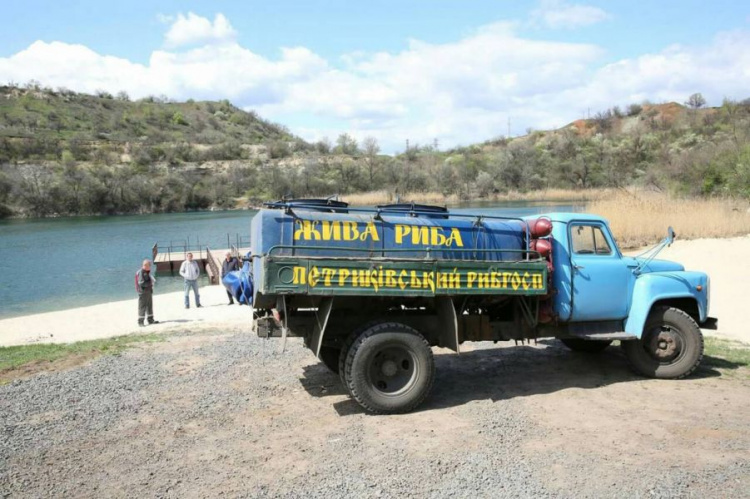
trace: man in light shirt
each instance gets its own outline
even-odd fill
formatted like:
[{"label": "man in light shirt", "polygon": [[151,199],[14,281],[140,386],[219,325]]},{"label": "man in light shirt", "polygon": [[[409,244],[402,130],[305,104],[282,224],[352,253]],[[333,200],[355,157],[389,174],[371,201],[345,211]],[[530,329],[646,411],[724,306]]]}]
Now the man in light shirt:
[{"label": "man in light shirt", "polygon": [[201,308],[198,286],[198,279],[200,275],[200,268],[198,262],[194,261],[192,253],[187,253],[187,260],[182,263],[179,272],[184,279],[184,300],[186,309],[190,309],[189,292],[191,288],[194,293],[196,308]]}]

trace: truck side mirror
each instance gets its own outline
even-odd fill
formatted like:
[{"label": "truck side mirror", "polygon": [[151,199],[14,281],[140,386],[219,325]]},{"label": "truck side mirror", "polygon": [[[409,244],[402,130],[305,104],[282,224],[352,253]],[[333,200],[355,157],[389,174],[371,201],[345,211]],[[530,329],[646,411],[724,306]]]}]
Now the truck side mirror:
[{"label": "truck side mirror", "polygon": [[671,245],[676,237],[676,233],[675,232],[671,226],[669,226],[667,230],[667,235],[666,242],[667,246],[671,246]]}]

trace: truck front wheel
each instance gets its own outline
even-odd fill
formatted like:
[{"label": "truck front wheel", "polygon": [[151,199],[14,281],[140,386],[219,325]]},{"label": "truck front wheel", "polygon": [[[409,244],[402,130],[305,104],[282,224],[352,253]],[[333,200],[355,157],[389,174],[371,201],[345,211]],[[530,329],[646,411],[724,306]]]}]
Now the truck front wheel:
[{"label": "truck front wheel", "polygon": [[435,368],[433,355],[427,340],[414,329],[401,323],[386,322],[374,325],[364,330],[354,341],[348,350],[344,367],[344,380],[350,394],[367,411],[378,414],[402,413],[411,411],[424,401],[433,385]]},{"label": "truck front wheel", "polygon": [[658,307],[651,312],[646,322],[641,340],[622,341],[622,347],[632,368],[640,374],[651,377],[665,379],[676,379],[686,377],[696,369],[702,359],[704,346],[702,334],[696,322],[687,314],[681,310],[670,307]]}]

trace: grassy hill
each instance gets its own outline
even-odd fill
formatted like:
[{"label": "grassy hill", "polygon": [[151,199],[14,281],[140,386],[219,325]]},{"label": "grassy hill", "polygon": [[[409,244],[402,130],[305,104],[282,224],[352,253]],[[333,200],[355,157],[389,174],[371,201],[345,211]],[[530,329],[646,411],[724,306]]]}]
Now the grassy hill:
[{"label": "grassy hill", "polygon": [[536,189],[644,186],[658,190],[687,195],[714,195],[750,197],[750,99],[740,102],[726,100],[720,108],[690,108],[674,102],[659,104],[644,103],[630,106],[624,111],[616,107],[597,114],[593,118],[577,120],[558,130],[529,132],[526,136],[509,139],[502,137],[471,146],[457,148],[447,152],[447,160],[465,165],[474,172],[463,174],[464,190],[476,189],[482,194],[512,190],[523,192]]},{"label": "grassy hill", "polygon": [[382,155],[374,138],[359,143],[344,133],[333,144],[325,140],[310,145],[282,128],[223,101],[174,103],[164,98],[150,98],[132,102],[124,95],[89,95],[28,85],[24,87],[0,87],[0,215],[38,216],[113,213],[139,213],[250,206],[271,198],[340,195],[371,204],[396,199],[430,201],[523,198],[538,199],[537,191],[552,192],[557,199],[595,189],[638,187],[679,195],[750,198],[750,101],[725,101],[721,107],[686,106],[676,103],[636,103],[623,110],[614,107],[556,130],[533,131],[516,138],[502,137],[442,152],[431,146],[413,145],[396,156]]},{"label": "grassy hill", "polygon": [[115,96],[105,92],[92,95],[63,90],[43,89],[37,86],[28,88],[0,86],[0,137],[60,139],[67,140],[132,142],[217,144],[231,139],[246,144],[257,144],[269,140],[294,139],[285,128],[259,118],[255,113],[243,111],[226,101],[214,102],[171,102],[164,98],[151,97],[132,102],[124,92]]}]

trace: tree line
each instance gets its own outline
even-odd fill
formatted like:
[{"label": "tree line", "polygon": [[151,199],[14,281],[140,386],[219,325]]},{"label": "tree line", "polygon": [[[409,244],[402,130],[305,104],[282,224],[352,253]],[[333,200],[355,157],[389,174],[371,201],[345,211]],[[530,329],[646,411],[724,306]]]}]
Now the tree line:
[{"label": "tree line", "polygon": [[412,192],[433,192],[462,199],[488,198],[509,191],[529,191],[553,188],[582,189],[639,185],[683,195],[750,197],[750,101],[725,100],[720,108],[706,108],[701,95],[693,94],[683,106],[675,104],[633,104],[624,111],[614,107],[557,131],[530,131],[526,136],[514,138],[499,137],[481,144],[440,151],[433,145],[411,145],[397,155],[382,155],[377,140],[370,137],[358,142],[351,134],[342,134],[333,142],[325,139],[312,144],[293,138],[275,137],[250,146],[235,140],[201,146],[185,142],[170,143],[134,142],[125,147],[108,141],[57,140],[41,137],[0,139],[0,214],[40,216],[110,213],[149,213],[256,205],[265,200],[286,197],[323,196],[385,190],[401,198]]}]

